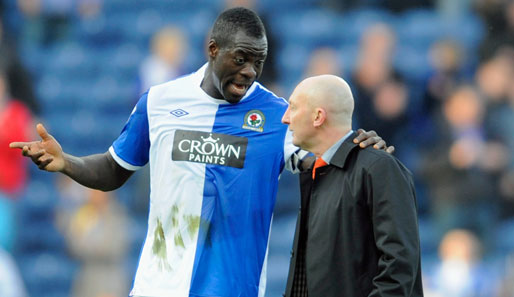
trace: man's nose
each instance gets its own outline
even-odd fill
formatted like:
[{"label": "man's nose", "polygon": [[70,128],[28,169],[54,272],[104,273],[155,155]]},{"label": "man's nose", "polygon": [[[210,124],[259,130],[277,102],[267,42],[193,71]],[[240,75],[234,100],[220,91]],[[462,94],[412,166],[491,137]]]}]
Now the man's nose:
[{"label": "man's nose", "polygon": [[242,69],[240,73],[247,78],[251,79],[255,79],[256,75],[257,77],[257,72],[254,67],[254,66],[248,63],[247,63],[243,69]]},{"label": "man's nose", "polygon": [[287,109],[283,116],[281,122],[282,120],[282,123],[290,125],[288,124],[290,124],[289,119],[289,109]]}]

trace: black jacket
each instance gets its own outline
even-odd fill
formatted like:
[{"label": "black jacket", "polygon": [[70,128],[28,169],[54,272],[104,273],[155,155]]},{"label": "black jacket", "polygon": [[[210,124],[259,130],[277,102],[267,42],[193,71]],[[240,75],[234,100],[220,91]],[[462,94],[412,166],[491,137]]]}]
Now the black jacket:
[{"label": "black jacket", "polygon": [[411,174],[395,157],[385,152],[371,148],[361,149],[350,141],[356,136],[352,135],[341,145],[328,166],[317,169],[315,181],[311,179],[312,170],[308,170],[300,175],[301,193],[301,206],[294,241],[294,247],[286,290],[286,296],[290,297],[299,243],[306,242],[306,260],[307,282],[309,297],[362,297],[366,296],[399,297],[423,297],[421,275],[419,238],[415,194]]}]

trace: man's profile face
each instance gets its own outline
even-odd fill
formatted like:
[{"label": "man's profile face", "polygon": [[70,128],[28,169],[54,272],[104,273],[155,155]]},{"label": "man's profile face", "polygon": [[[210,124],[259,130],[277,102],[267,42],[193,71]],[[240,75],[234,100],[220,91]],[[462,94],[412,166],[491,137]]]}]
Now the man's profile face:
[{"label": "man's profile face", "polygon": [[219,93],[219,98],[223,98],[230,103],[238,103],[244,96],[255,80],[261,75],[264,63],[267,53],[267,40],[265,36],[261,38],[254,38],[247,35],[244,31],[240,30],[232,37],[232,42],[221,48],[212,40],[209,45],[209,54],[212,60],[213,82],[215,92]]},{"label": "man's profile face", "polygon": [[313,134],[315,133],[312,121],[313,114],[305,95],[297,88],[289,98],[289,104],[288,108],[284,114],[282,119],[282,123],[289,125],[289,129],[292,133],[293,138],[292,140],[293,144],[304,149],[308,150],[310,146],[309,142],[312,138]]}]

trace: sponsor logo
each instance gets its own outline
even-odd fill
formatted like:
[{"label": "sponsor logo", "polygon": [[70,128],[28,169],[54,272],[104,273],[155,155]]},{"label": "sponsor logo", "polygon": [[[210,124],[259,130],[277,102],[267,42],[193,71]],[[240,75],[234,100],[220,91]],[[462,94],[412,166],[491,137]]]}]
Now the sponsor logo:
[{"label": "sponsor logo", "polygon": [[182,109],[175,109],[170,112],[170,114],[174,115],[176,117],[181,117],[189,114],[188,112]]},{"label": "sponsor logo", "polygon": [[247,112],[244,118],[244,122],[242,128],[254,131],[261,132],[263,131],[263,127],[265,122],[265,117],[263,113],[259,110],[249,110],[251,111]]},{"label": "sponsor logo", "polygon": [[172,160],[177,161],[186,161],[193,162],[226,166],[238,168],[243,168],[245,159],[248,140],[246,137],[240,137],[223,134],[184,130],[177,130],[175,133],[172,152]]}]

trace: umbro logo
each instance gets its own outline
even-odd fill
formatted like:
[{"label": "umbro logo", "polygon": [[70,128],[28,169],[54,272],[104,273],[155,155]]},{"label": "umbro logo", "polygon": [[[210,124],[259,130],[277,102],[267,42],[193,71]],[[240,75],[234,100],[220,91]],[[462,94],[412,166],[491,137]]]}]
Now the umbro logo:
[{"label": "umbro logo", "polygon": [[170,112],[170,114],[174,115],[176,117],[181,117],[189,114],[188,112],[182,109],[175,109]]}]

